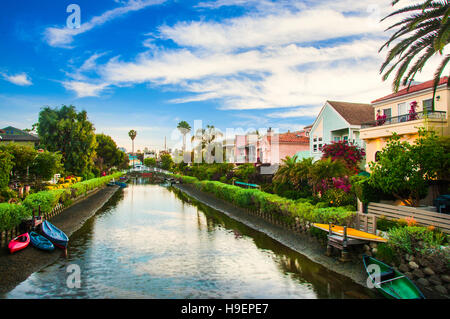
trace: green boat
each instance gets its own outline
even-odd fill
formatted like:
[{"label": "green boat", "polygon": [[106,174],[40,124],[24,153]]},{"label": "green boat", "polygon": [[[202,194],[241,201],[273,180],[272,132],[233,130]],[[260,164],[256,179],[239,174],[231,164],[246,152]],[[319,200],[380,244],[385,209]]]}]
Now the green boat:
[{"label": "green boat", "polygon": [[[386,297],[392,299],[425,299],[424,295],[410,279],[398,271],[376,259],[364,254],[363,258],[364,266],[374,286]],[[380,273],[377,284],[374,274],[373,268],[370,273],[368,267],[371,265],[377,265],[380,269]]]}]

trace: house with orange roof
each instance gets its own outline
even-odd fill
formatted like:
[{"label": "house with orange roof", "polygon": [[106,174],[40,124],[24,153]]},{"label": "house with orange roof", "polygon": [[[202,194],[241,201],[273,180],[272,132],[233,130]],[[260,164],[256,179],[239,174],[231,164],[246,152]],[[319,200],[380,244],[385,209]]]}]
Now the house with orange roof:
[{"label": "house with orange roof", "polygon": [[[450,88],[447,76],[440,79],[435,96],[435,102],[433,106],[433,80],[421,83],[413,83],[409,88],[405,87],[399,91],[374,100],[371,104],[372,110],[371,120],[363,123],[360,132],[360,138],[365,141],[366,149],[366,162],[376,161],[378,152],[380,152],[386,144],[388,139],[394,132],[400,135],[401,140],[412,142],[418,137],[418,129],[422,127],[435,130],[438,134],[445,135],[450,134],[448,119],[448,113],[450,110]],[[368,170],[368,164],[365,169]]]},{"label": "house with orange roof", "polygon": [[277,165],[281,163],[287,156],[291,157],[300,152],[309,152],[309,137],[306,136],[308,129],[305,129],[298,131],[282,133],[274,133],[270,127],[265,135],[260,139],[258,151],[260,162],[264,164]]}]

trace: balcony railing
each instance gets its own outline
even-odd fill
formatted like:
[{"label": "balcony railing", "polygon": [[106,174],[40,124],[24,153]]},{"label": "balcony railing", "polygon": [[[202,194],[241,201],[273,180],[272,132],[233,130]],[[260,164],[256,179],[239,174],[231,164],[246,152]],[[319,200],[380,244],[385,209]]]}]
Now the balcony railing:
[{"label": "balcony railing", "polygon": [[428,112],[418,112],[411,114],[406,114],[398,116],[386,118],[381,118],[377,120],[369,122],[363,123],[361,127],[362,129],[399,123],[411,121],[423,119],[435,119],[442,120],[446,119],[446,111],[430,111]]}]

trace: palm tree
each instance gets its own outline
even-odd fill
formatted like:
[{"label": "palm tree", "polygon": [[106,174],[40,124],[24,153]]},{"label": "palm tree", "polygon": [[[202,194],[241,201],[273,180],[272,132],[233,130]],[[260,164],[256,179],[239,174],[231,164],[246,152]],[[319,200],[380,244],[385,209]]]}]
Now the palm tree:
[{"label": "palm tree", "polygon": [[[416,73],[421,71],[427,61],[437,53],[441,55],[445,46],[449,43],[450,29],[450,21],[448,18],[450,11],[449,0],[436,1],[426,0],[419,4],[410,5],[393,12],[381,20],[382,21],[390,17],[406,13],[410,13],[411,15],[388,27],[385,31],[397,29],[387,42],[380,48],[379,52],[388,47],[392,43],[397,40],[399,41],[388,53],[386,59],[382,65],[380,71],[383,75],[383,81],[387,79],[394,69],[398,69],[393,82],[393,89],[396,93],[401,85],[410,84],[414,79]],[[441,74],[449,61],[450,57],[448,53],[443,59],[436,71],[434,77],[433,104],[437,86],[438,86]],[[393,0],[392,4],[393,6],[400,0]]]},{"label": "palm tree", "polygon": [[[191,141],[194,141],[196,138],[199,142],[198,147],[202,154],[208,150],[209,149],[211,149],[211,155],[215,157],[215,142],[217,138],[223,136],[223,134],[219,131],[215,129],[214,125],[207,125],[205,130],[202,128],[197,130],[194,136],[192,136]],[[203,159],[203,154],[202,157]]]},{"label": "palm tree", "polygon": [[189,124],[185,121],[180,121],[182,122],[179,122],[177,127],[180,131],[183,136],[183,154],[184,154],[186,147],[186,135],[190,132],[191,128]]},{"label": "palm tree", "polygon": [[[132,141],[132,155],[134,155],[134,139],[136,138],[137,132],[134,130],[130,130],[128,134]],[[133,168],[134,166],[134,160],[133,162]]]}]

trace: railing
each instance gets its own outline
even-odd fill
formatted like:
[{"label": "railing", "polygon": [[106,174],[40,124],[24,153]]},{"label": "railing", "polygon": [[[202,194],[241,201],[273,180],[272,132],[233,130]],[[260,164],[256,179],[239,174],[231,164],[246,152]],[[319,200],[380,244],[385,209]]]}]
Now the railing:
[{"label": "railing", "polygon": [[435,119],[442,120],[446,119],[446,111],[430,111],[428,112],[418,112],[410,114],[406,114],[398,116],[386,118],[381,118],[375,121],[367,122],[362,124],[361,128],[368,128],[380,126],[393,124],[411,121],[423,119]]}]

